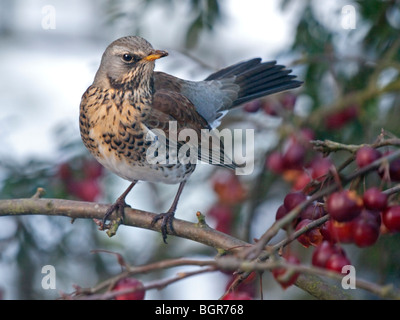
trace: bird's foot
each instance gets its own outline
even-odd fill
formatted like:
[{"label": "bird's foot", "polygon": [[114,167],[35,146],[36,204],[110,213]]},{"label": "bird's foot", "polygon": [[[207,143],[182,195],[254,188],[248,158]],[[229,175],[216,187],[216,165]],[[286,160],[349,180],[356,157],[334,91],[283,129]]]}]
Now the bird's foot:
[{"label": "bird's foot", "polygon": [[127,207],[131,207],[126,203],[124,198],[118,198],[115,203],[110,206],[107,210],[103,218],[101,230],[103,230],[109,228],[109,225],[106,224],[106,222],[113,212],[115,212],[119,215],[118,219],[120,223],[119,224],[123,223],[124,213],[124,209]]},{"label": "bird's foot", "polygon": [[174,217],[175,212],[171,211],[167,211],[169,212],[159,214],[155,217],[153,219],[151,225],[153,226],[158,222],[156,221],[162,220],[161,227],[161,231],[164,243],[167,244],[167,233],[169,228],[170,232],[171,233],[175,233],[175,231],[173,227],[173,223]]}]

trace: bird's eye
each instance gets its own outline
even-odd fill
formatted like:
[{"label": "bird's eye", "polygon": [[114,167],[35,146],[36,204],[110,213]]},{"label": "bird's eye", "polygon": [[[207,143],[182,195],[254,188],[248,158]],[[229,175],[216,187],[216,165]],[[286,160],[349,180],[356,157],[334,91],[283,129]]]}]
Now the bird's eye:
[{"label": "bird's eye", "polygon": [[135,61],[135,57],[133,55],[129,54],[124,54],[122,57],[122,59],[126,62],[133,62]]}]

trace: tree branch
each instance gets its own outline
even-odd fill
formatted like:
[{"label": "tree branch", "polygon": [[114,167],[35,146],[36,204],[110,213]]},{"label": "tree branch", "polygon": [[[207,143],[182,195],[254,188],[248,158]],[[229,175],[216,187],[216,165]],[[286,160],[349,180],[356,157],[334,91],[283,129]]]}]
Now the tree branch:
[{"label": "tree branch", "polygon": [[[32,198],[23,199],[0,200],[0,216],[33,215],[64,216],[73,219],[83,218],[84,219],[103,219],[105,213],[110,205],[78,201],[58,199]],[[239,248],[250,244],[215,230],[202,223],[192,223],[175,218],[173,224],[175,232],[175,236],[191,240],[222,250],[237,250],[232,248]],[[152,226],[152,221],[157,214],[129,208],[125,208],[125,213],[122,225],[142,228],[156,231],[160,231],[160,222]],[[115,214],[113,214],[111,219],[115,218]]]},{"label": "tree branch", "polygon": [[[0,200],[0,216],[38,215],[57,216],[63,216],[68,217],[74,220],[79,218],[88,219],[102,219],[109,205],[78,201],[58,199],[48,199],[33,197],[34,198],[22,199]],[[214,248],[220,252],[238,253],[251,244],[215,230],[209,227],[203,222],[193,223],[177,219],[173,222],[175,232],[175,236],[192,240]],[[311,276],[303,273],[296,285],[308,292],[317,298],[324,298],[327,285],[331,290],[332,294],[329,298],[340,299],[347,295],[341,289],[326,283],[323,279],[316,280],[316,276]],[[160,232],[160,222],[152,227],[152,220],[157,214],[129,208],[125,208],[125,215],[123,221],[123,225],[137,227],[156,231]],[[317,288],[314,291],[310,292],[309,287]]]}]

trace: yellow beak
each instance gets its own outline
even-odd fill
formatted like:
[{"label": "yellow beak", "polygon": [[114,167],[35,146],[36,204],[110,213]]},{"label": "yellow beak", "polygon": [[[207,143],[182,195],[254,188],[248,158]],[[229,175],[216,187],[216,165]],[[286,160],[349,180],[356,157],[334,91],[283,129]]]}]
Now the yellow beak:
[{"label": "yellow beak", "polygon": [[168,55],[168,53],[167,51],[159,50],[155,50],[149,55],[143,58],[144,60],[149,61],[153,61],[160,58],[164,57]]}]

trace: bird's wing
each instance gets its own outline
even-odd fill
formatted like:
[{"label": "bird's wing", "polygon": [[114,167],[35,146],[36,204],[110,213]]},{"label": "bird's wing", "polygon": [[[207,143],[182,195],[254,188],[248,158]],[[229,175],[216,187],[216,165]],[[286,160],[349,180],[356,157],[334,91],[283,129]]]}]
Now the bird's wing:
[{"label": "bird's wing", "polygon": [[164,89],[177,92],[184,96],[191,101],[197,111],[209,124],[212,128],[216,128],[220,124],[215,120],[222,118],[222,116],[226,114],[226,106],[231,106],[233,102],[238,96],[239,86],[233,83],[233,79],[212,81],[193,81],[183,80],[162,72],[154,72],[154,87],[156,91]]},{"label": "bird's wing", "polygon": [[[156,129],[161,130],[168,144],[175,143],[179,149],[185,145],[189,148],[194,148],[197,152],[197,158],[203,162],[215,164],[233,169],[237,167],[229,157],[225,154],[223,146],[219,139],[209,139],[214,136],[207,122],[196,110],[195,107],[190,100],[178,92],[161,89],[154,92],[153,99],[153,103],[144,123],[147,128],[156,133]],[[207,147],[208,152],[204,152],[204,147]],[[206,142],[207,146],[201,144]]]},{"label": "bird's wing", "polygon": [[241,62],[218,71],[212,74],[202,81],[196,81],[198,82],[182,80],[160,72],[155,72],[155,89],[162,88],[169,86],[171,90],[177,91],[188,98],[194,105],[198,113],[214,128],[219,125],[220,120],[227,110],[244,103],[261,97],[298,87],[303,83],[293,79],[297,77],[290,74],[291,70],[286,69],[285,66],[277,65],[276,61],[262,62],[260,58],[256,58],[247,61]]}]

